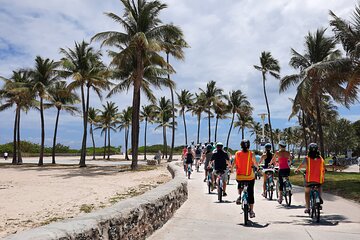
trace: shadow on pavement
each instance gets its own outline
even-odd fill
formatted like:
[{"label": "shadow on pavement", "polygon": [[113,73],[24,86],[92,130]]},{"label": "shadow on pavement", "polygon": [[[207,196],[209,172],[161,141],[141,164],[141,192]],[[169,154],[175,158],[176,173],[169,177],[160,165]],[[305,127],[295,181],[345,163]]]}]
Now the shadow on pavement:
[{"label": "shadow on pavement", "polygon": [[289,205],[291,206],[283,205],[279,205],[275,208],[280,209],[280,208],[283,209],[299,209],[304,208],[304,209],[306,208],[302,205]]},{"label": "shadow on pavement", "polygon": [[214,203],[222,204],[223,203],[234,203],[234,201],[224,200],[222,202],[216,201]]},{"label": "shadow on pavement", "polygon": [[269,226],[271,224],[267,223],[263,225],[260,224],[256,222],[254,222],[250,220],[249,220],[247,225],[244,225],[244,223],[237,224],[245,227],[254,228],[265,228]]}]

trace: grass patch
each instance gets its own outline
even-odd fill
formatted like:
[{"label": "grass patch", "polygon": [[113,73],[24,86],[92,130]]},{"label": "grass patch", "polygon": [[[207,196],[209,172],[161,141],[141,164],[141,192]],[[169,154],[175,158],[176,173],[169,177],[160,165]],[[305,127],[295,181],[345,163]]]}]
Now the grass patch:
[{"label": "grass patch", "polygon": [[[325,182],[323,185],[323,190],[324,192],[340,196],[347,199],[353,200],[360,203],[360,174],[358,173],[335,172],[331,172],[327,171],[325,175]],[[296,185],[303,186],[304,184],[304,179],[302,174],[298,174],[296,175],[293,173],[290,178],[291,182]]]},{"label": "grass patch", "polygon": [[93,212],[91,211],[95,209],[93,208],[95,208],[93,204],[82,204],[80,207],[80,212],[88,213]]},{"label": "grass patch", "polygon": [[[158,185],[150,184],[140,184],[140,185],[136,187],[132,187],[128,189],[125,193],[118,193],[114,196],[109,199],[110,204],[114,204],[122,200],[129,198],[138,196],[156,187]],[[160,184],[164,182],[162,182],[157,182],[157,184]]]},{"label": "grass patch", "polygon": [[60,221],[65,219],[61,217],[53,217],[51,218],[50,218],[40,223],[41,226],[51,224],[49,223]]}]

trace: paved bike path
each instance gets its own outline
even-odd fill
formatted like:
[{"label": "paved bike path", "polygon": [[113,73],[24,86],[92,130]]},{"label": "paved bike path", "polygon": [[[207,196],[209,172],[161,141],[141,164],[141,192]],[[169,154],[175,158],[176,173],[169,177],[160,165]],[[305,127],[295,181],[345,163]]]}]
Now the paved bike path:
[{"label": "paved bike path", "polygon": [[149,240],[154,240],[167,239],[171,240],[180,239],[219,239],[223,240],[230,239],[239,239],[256,240],[260,239],[295,240],[327,240],[344,239],[349,240],[356,239],[360,239],[360,205],[333,195],[323,194],[324,201],[320,224],[313,223],[307,214],[304,214],[304,194],[302,188],[295,188],[292,202],[292,206],[288,208],[283,205],[279,205],[276,200],[271,201],[264,199],[261,195],[261,188],[263,179],[255,181],[255,209],[256,217],[251,220],[248,226],[243,225],[243,214],[240,206],[235,204],[237,196],[236,184],[235,180],[231,180],[227,192],[228,196],[224,198],[225,202],[219,204],[217,200],[216,189],[212,195],[207,194],[207,185],[203,182],[204,176],[204,172],[198,173],[194,172],[188,182],[189,198],[175,214],[164,226],[149,237]]}]

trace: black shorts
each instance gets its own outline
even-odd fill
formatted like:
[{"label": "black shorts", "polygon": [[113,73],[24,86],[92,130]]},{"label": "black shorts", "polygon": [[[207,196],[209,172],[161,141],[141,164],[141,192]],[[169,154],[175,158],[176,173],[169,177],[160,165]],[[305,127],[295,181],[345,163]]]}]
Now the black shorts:
[{"label": "black shorts", "polygon": [[193,160],[186,160],[186,164],[193,164]]}]

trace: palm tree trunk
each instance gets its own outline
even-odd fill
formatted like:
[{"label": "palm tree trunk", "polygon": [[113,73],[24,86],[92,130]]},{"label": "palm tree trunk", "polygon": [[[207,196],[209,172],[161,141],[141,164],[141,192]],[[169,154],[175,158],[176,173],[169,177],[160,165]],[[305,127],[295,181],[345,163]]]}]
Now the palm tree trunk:
[{"label": "palm tree trunk", "polygon": [[23,163],[22,159],[21,150],[21,144],[20,131],[20,127],[21,117],[20,119],[21,114],[21,110],[19,107],[18,111],[18,115],[17,128],[17,164],[21,164]]},{"label": "palm tree trunk", "polygon": [[324,159],[325,157],[324,141],[323,134],[322,124],[321,115],[321,111],[320,107],[321,101],[321,96],[316,96],[315,102],[316,108],[317,120],[318,136],[319,134],[320,149],[321,155]]},{"label": "palm tree trunk", "polygon": [[270,134],[272,146],[272,150],[273,149],[275,150],[274,146],[273,135],[271,123],[271,119],[269,106],[266,92],[265,81],[265,75],[263,72],[263,89],[266,102],[267,109],[268,115],[268,121],[270,130]]},{"label": "palm tree trunk", "polygon": [[211,140],[211,129],[210,114],[210,106],[208,109],[208,141],[210,144]]},{"label": "palm tree trunk", "polygon": [[228,147],[229,141],[230,136],[233,125],[235,115],[234,111],[233,113],[231,123],[227,138],[226,147]]},{"label": "palm tree trunk", "polygon": [[129,130],[127,127],[125,130],[125,159],[128,160],[129,160],[128,151],[128,144]]},{"label": "palm tree trunk", "polygon": [[304,140],[306,152],[308,151],[308,142],[306,130],[305,119],[305,115],[303,109],[302,111],[302,122],[301,120],[302,124],[302,128],[304,136]]},{"label": "palm tree trunk", "polygon": [[132,115],[132,129],[131,133],[132,137],[131,140],[132,148],[132,160],[131,169],[135,171],[138,167],[138,151],[139,137],[140,107],[141,94],[140,93],[143,76],[144,66],[142,58],[142,54],[141,50],[138,50],[136,58],[137,58],[137,62],[136,77],[134,81],[133,92]]},{"label": "palm tree trunk", "polygon": [[145,125],[144,140],[144,160],[147,160],[147,155],[146,157],[147,151],[147,125],[148,119],[146,116],[145,121]]},{"label": "palm tree trunk", "polygon": [[53,141],[52,156],[52,164],[55,164],[56,163],[55,159],[55,155],[56,149],[55,151],[56,145],[56,141],[57,133],[58,125],[60,110],[62,109],[58,108],[56,120],[55,125],[54,136]]},{"label": "palm tree trunk", "polygon": [[19,106],[18,108],[17,106],[15,114],[15,118],[13,134],[13,153],[12,153],[13,155],[12,164],[17,164],[17,130],[18,114],[18,110]]},{"label": "palm tree trunk", "polygon": [[215,137],[214,135],[215,139],[215,142],[217,142],[217,136],[218,122],[218,118],[219,120],[218,116],[216,116],[216,120],[215,131]]},{"label": "palm tree trunk", "polygon": [[110,157],[110,153],[111,144],[110,140],[111,142],[110,135],[110,126],[108,129],[108,154],[107,158],[109,161]]},{"label": "palm tree trunk", "polygon": [[87,92],[86,107],[84,117],[84,132],[82,146],[82,155],[80,161],[80,167],[86,167],[86,158],[87,152],[86,152],[87,134],[87,129],[88,117],[88,113],[90,97],[90,86],[87,86]]},{"label": "palm tree trunk", "polygon": [[163,157],[161,158],[164,158],[165,154],[167,159],[167,148],[166,144],[167,146],[166,137],[166,128],[167,127],[163,126]]},{"label": "palm tree trunk", "polygon": [[83,134],[82,143],[80,159],[79,165],[81,166],[82,162],[82,160],[84,153],[84,148],[83,144],[84,142],[85,128],[85,124],[86,110],[86,106],[85,97],[84,86],[82,85],[80,89],[81,89],[81,96],[82,104],[83,120]]},{"label": "palm tree trunk", "polygon": [[40,166],[44,165],[43,164],[44,149],[45,133],[44,119],[43,104],[43,99],[44,98],[40,97],[40,108],[41,126],[41,140],[40,155],[38,165]]},{"label": "palm tree trunk", "polygon": [[95,144],[93,130],[93,125],[91,122],[90,127],[90,134],[92,138],[93,150],[93,160],[95,160]]},{"label": "palm tree trunk", "polygon": [[188,145],[187,136],[187,128],[186,124],[185,111],[183,111],[183,121],[184,125],[185,137],[185,145],[187,146]]},{"label": "palm tree trunk", "polygon": [[242,137],[242,139],[246,139],[244,138],[244,134],[245,128],[243,127],[241,127]]},{"label": "palm tree trunk", "polygon": [[198,115],[198,120],[197,135],[197,142],[199,142],[200,133],[200,129],[201,115]]},{"label": "palm tree trunk", "polygon": [[[173,152],[175,141],[175,115],[174,92],[172,87],[170,86],[171,97],[172,105],[172,137],[170,153],[169,157],[169,161],[171,161],[173,156]],[[168,74],[167,76],[169,81],[170,81],[169,66],[169,53],[167,53],[167,66]]]},{"label": "palm tree trunk", "polygon": [[107,130],[105,130],[104,139],[103,155],[103,159],[107,158],[106,157],[106,153],[107,139]]}]

